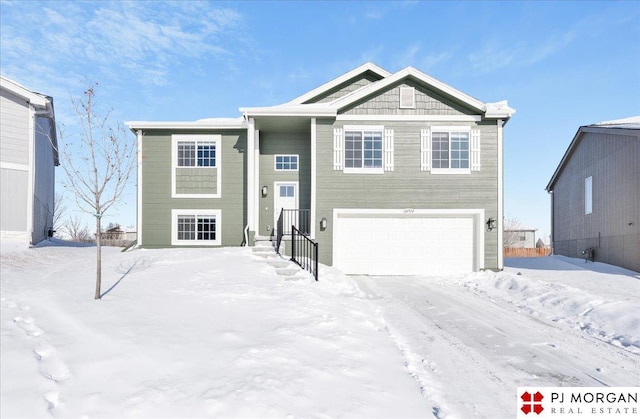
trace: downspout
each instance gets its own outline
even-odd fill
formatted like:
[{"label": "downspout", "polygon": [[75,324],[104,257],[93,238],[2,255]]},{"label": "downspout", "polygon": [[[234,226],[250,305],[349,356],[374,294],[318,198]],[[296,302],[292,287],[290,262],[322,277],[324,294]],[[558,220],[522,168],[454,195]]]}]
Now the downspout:
[{"label": "downspout", "polygon": [[29,245],[35,245],[33,236],[34,232],[34,213],[33,209],[34,204],[35,184],[35,139],[36,133],[35,124],[36,112],[33,105],[29,103],[29,131],[28,154],[28,160],[29,172],[27,190],[27,195],[26,234],[28,239]]},{"label": "downspout", "polygon": [[143,242],[142,241],[142,178],[143,174],[142,167],[142,144],[143,130],[136,130],[137,142],[137,201],[136,206],[137,218],[136,235],[137,247],[142,247]]},{"label": "downspout", "polygon": [[554,240],[555,236],[554,231],[554,197],[553,190],[549,190],[548,193],[550,194],[551,216],[551,227],[550,225],[551,233],[550,241],[551,255],[555,254],[554,251],[555,246],[554,245]]},{"label": "downspout", "polygon": [[504,155],[503,148],[503,128],[506,122],[501,119],[497,120],[498,130],[498,190],[497,225],[498,229],[497,234],[497,270],[504,270],[504,248],[503,244],[504,212],[504,200],[503,196],[504,192],[504,179],[503,156]]}]

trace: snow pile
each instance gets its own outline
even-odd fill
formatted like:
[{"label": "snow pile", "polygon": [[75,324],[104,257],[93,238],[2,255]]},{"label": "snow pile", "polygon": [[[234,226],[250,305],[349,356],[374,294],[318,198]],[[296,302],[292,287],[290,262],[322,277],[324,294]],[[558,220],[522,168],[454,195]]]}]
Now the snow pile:
[{"label": "snow pile", "polygon": [[26,250],[12,245],[2,245],[1,262],[1,417],[283,417],[418,417],[433,408],[406,370],[403,359],[367,300],[352,297],[359,290],[352,280],[329,267],[318,284],[309,275],[293,280],[277,275],[274,268],[253,255],[250,248],[138,250],[122,254],[118,248],[103,248],[103,301],[93,301],[95,274],[95,248],[63,247],[59,245]]},{"label": "snow pile", "polygon": [[506,271],[497,273],[488,271],[470,274],[461,280],[462,284],[490,297],[511,303],[521,311],[560,323],[565,323],[612,344],[623,348],[640,355],[640,277],[638,273],[602,263],[591,263],[585,264],[584,260],[567,258],[560,256],[551,256],[544,258],[520,258],[506,259]]}]

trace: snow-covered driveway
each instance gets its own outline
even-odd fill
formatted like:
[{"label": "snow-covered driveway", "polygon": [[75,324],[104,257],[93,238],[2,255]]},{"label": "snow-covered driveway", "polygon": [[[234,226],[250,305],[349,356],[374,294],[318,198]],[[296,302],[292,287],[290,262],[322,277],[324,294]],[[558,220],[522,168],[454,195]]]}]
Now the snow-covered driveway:
[{"label": "snow-covered driveway", "polygon": [[[353,277],[386,324],[393,340],[404,355],[409,370],[420,385],[425,396],[439,406],[442,416],[467,418],[472,417],[498,418],[513,417],[517,386],[640,386],[640,356],[626,348],[617,346],[573,327],[568,323],[545,317],[518,304],[496,298],[471,286],[459,277],[447,278],[403,277],[362,277]],[[498,274],[488,273],[489,278]]]}]

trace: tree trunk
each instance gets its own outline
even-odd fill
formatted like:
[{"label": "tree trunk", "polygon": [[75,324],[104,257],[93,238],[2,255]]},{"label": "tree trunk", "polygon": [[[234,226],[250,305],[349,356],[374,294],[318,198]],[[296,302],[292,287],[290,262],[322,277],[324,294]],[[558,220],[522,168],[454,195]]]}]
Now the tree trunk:
[{"label": "tree trunk", "polygon": [[96,247],[97,251],[96,274],[96,284],[95,299],[101,299],[101,219],[99,215],[96,218]]}]

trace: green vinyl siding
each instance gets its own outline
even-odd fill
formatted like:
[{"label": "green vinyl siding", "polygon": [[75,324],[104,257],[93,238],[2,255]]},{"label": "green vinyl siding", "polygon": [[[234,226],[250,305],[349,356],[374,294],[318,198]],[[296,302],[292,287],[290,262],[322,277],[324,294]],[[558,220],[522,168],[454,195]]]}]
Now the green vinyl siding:
[{"label": "green vinyl siding", "polygon": [[217,194],[217,168],[186,168],[178,167],[176,170],[176,194]]},{"label": "green vinyl siding", "polygon": [[[324,218],[333,222],[333,208],[401,209],[405,208],[420,209],[484,209],[486,218],[497,218],[498,208],[497,125],[495,121],[472,123],[449,122],[444,123],[376,121],[370,125],[383,125],[385,129],[394,129],[394,170],[378,174],[346,174],[339,170],[333,170],[333,129],[347,125],[367,125],[361,121],[336,121],[320,118],[317,122],[317,220]],[[481,131],[481,171],[460,175],[431,174],[420,170],[420,131],[425,128],[443,125],[471,126]],[[319,258],[322,263],[332,264],[332,225],[324,231],[317,230],[316,237],[320,243]],[[497,268],[497,229],[492,232],[485,232],[485,268]]]},{"label": "green vinyl siding", "polygon": [[[468,109],[456,102],[448,99],[442,95],[421,85],[415,84],[408,82],[404,82],[390,88],[371,97],[367,97],[364,101],[360,102],[341,112],[345,115],[470,115],[479,114],[478,110]],[[411,87],[415,89],[415,109],[399,108],[400,98],[400,87]]]},{"label": "green vinyl siding", "polygon": [[371,72],[368,72],[348,81],[325,93],[305,102],[306,103],[327,103],[338,99],[354,91],[380,80],[380,76]]},{"label": "green vinyl siding", "polygon": [[[194,131],[149,131],[143,133],[141,155],[142,164],[141,177],[142,199],[141,203],[142,223],[139,227],[142,238],[142,247],[171,247],[171,209],[221,209],[221,222],[219,226],[222,237],[222,245],[227,246],[241,245],[243,241],[243,230],[246,224],[246,130]],[[171,183],[172,157],[171,142],[172,134],[218,134],[222,135],[219,157],[221,161],[220,169],[215,169],[217,175],[217,170],[224,170],[221,182],[221,198],[172,198]],[[190,170],[213,170],[211,169],[186,169],[181,175],[188,174]],[[198,191],[203,188],[194,184],[193,189]],[[212,181],[211,177],[206,180],[207,185]]]},{"label": "green vinyl siding", "polygon": [[[269,192],[265,198],[260,193],[259,204],[259,228],[258,235],[267,236],[272,235],[274,220],[274,198],[276,193],[273,189],[274,182],[282,182],[289,181],[298,183],[299,209],[310,209],[310,193],[311,175],[310,166],[311,162],[310,155],[310,132],[280,134],[264,132],[260,136],[260,150],[259,173],[260,181],[259,188],[267,185]],[[298,155],[298,171],[276,171],[274,164],[275,155],[293,155]]]}]

